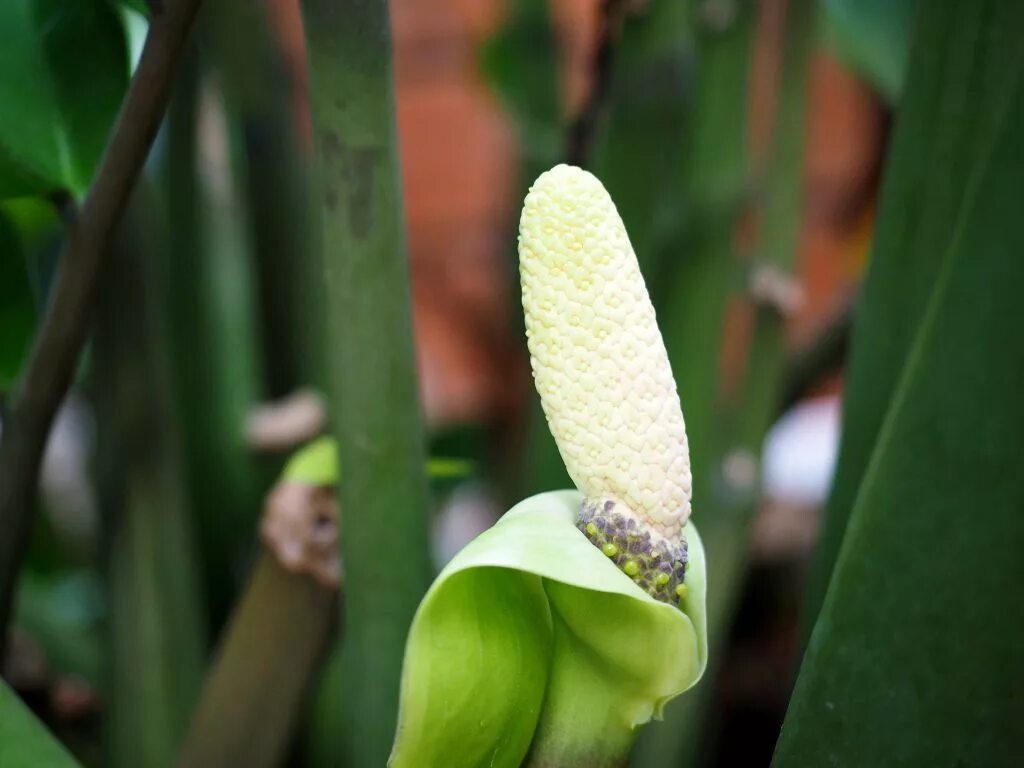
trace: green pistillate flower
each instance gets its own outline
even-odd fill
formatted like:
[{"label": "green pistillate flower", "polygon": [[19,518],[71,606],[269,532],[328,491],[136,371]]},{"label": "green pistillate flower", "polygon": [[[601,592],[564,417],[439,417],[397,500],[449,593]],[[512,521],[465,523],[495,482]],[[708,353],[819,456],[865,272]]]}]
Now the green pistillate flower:
[{"label": "green pistillate flower", "polygon": [[652,307],[624,226],[607,192],[594,176],[577,168],[559,165],[537,179],[524,202],[519,241],[524,310],[534,375],[548,422],[577,490],[543,493],[521,502],[456,555],[431,586],[413,619],[404,662],[398,729],[390,763],[394,768],[444,766],[615,766],[624,764],[639,726],[660,715],[665,703],[697,682],[706,664],[704,552],[697,532],[689,523],[691,482],[688,445],[680,403]]}]

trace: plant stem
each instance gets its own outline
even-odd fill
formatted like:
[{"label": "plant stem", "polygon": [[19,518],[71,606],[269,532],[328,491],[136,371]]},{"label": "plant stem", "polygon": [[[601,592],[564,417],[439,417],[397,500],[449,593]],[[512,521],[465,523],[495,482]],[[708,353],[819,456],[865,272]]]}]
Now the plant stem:
[{"label": "plant stem", "polygon": [[171,85],[184,44],[200,0],[168,0],[153,10],[143,53],[128,90],[98,170],[78,216],[70,224],[50,302],[33,346],[0,443],[0,527],[5,533],[0,539],[0,658],[16,580],[32,524],[38,472],[47,437],[56,412],[71,382],[90,324],[98,278],[114,230],[147,155],[168,100]]},{"label": "plant stem", "polygon": [[232,768],[236,766],[266,768],[281,765],[306,688],[328,640],[337,597],[336,591],[314,581],[311,577],[285,570],[273,555],[264,550],[260,555],[247,588],[236,609],[207,680],[178,764],[178,768]]},{"label": "plant stem", "polygon": [[404,644],[413,615],[431,577],[427,529],[428,493],[411,324],[410,294],[396,138],[389,17],[385,0],[302,0],[309,59],[315,148],[318,156],[325,270],[331,333],[330,401],[345,479],[339,503],[345,514],[342,556],[346,571],[345,634],[341,664],[345,687],[335,684],[326,694],[340,701],[344,715],[317,750],[320,758],[336,766],[342,753],[352,766],[384,766],[394,736]]},{"label": "plant stem", "polygon": [[591,150],[600,117],[606,105],[613,68],[615,49],[626,6],[625,0],[603,0],[599,10],[597,42],[593,59],[590,92],[582,107],[569,127],[566,160],[569,164],[587,168],[591,157]]},{"label": "plant stem", "polygon": [[138,219],[138,208],[128,214],[123,236],[113,250],[110,273],[101,284],[94,351],[105,562],[109,609],[108,688],[106,693],[109,764],[115,768],[144,765],[159,768],[170,765],[199,689],[205,646],[202,604],[181,473],[180,446],[170,391],[166,339],[153,282],[152,250],[156,241]]},{"label": "plant stem", "polygon": [[[705,376],[690,389],[689,382],[703,366],[717,371],[721,339],[716,336],[714,346],[694,339],[687,346],[704,350],[696,359],[679,351],[679,384],[685,408],[696,393],[699,408],[686,410],[694,454],[696,515],[709,562],[708,626],[710,655],[704,684],[666,709],[664,724],[652,727],[641,741],[637,766],[691,764],[698,759],[704,715],[745,568],[747,530],[754,503],[750,490],[723,489],[721,467],[728,456],[739,449],[756,461],[765,434],[774,417],[784,362],[782,318],[774,307],[758,307],[740,397],[728,412],[721,409],[718,381]],[[760,262],[786,275],[793,268],[802,201],[802,179],[808,61],[815,39],[814,0],[789,0],[786,13],[777,114],[768,176],[765,187]],[[717,274],[717,286],[701,290],[721,298],[715,314],[719,329],[737,258],[731,244],[740,209],[736,207],[730,217],[704,219],[711,254],[701,274],[705,281]],[[747,92],[748,65],[753,28],[751,13],[744,33],[729,52],[725,41],[711,44],[719,50],[700,59],[700,67],[713,67],[719,55],[719,72],[701,76],[700,82],[732,100]],[[745,165],[732,165],[732,174],[720,167],[724,145],[717,150],[697,153],[709,164],[691,173],[691,184],[705,178],[704,194],[696,199],[712,199],[723,187],[714,176],[741,178]],[[714,93],[702,97],[698,91],[694,117],[697,134],[703,124],[710,142],[723,140],[722,128],[706,124],[700,113],[718,114],[724,126],[728,107],[722,102],[720,110],[702,110],[703,98],[716,99]],[[682,325],[704,334],[710,320],[691,317]],[[742,126],[730,139],[739,146],[745,143],[745,121],[733,119]]]},{"label": "plant stem", "polygon": [[319,221],[309,213],[310,193],[306,159],[300,151],[285,63],[268,23],[266,4],[240,0],[228,0],[211,7],[210,26],[215,43],[214,50],[230,118],[237,125],[232,135],[238,145],[236,171],[246,210],[247,225],[250,230],[263,363],[263,396],[273,399],[283,397],[303,387],[323,385],[323,283],[313,235],[309,234]]},{"label": "plant stem", "polygon": [[851,300],[832,318],[805,347],[796,351],[787,363],[776,415],[782,415],[831,375],[839,371],[847,359],[853,322],[854,304]]}]

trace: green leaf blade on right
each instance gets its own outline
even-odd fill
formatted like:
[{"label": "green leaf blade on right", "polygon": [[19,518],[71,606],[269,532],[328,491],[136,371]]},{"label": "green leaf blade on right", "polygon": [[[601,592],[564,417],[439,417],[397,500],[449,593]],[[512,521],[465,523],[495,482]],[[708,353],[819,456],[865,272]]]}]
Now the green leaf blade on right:
[{"label": "green leaf blade on right", "polygon": [[[924,9],[907,84],[907,100],[929,93],[933,104],[950,106],[948,96],[961,94],[961,109],[944,113],[961,133],[961,143],[949,145],[952,166],[923,167],[922,184],[883,202],[873,271],[917,268],[921,262],[896,249],[891,221],[928,221],[941,249],[929,273],[916,275],[916,286],[932,285],[889,397],[871,455],[857,490],[836,565],[799,676],[773,762],[777,766],[1014,766],[1020,763],[1024,714],[1024,656],[1020,652],[1024,615],[1017,609],[1024,572],[1024,472],[1024,401],[1020,398],[1024,357],[1018,334],[1024,326],[1024,230],[1020,218],[1020,192],[1024,183],[1024,57],[1014,38],[1024,26],[1024,7],[1014,3],[988,2],[970,5],[936,4]],[[898,129],[891,174],[907,166],[903,154],[914,151],[913,142]],[[917,115],[921,153],[929,147],[929,126],[940,135],[951,127]],[[857,341],[864,361],[872,356],[866,326]],[[947,223],[936,223],[934,205],[945,196]],[[864,304],[872,302],[878,281],[868,281]],[[846,421],[851,432],[865,429],[861,422]],[[939,194],[934,186],[963,184]],[[888,355],[883,340],[875,352]]]}]

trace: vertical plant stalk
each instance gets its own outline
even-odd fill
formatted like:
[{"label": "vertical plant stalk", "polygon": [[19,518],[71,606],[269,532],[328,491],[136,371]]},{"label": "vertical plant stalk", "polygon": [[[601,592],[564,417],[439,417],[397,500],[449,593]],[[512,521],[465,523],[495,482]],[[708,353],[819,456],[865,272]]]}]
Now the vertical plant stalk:
[{"label": "vertical plant stalk", "polygon": [[345,479],[339,504],[346,514],[342,551],[346,572],[344,653],[336,663],[344,679],[329,683],[327,711],[341,711],[336,721],[323,723],[314,759],[337,766],[343,753],[351,765],[378,767],[386,763],[394,736],[404,644],[414,612],[429,583],[431,572],[428,544],[428,494],[411,322],[409,272],[407,263],[395,119],[389,18],[385,0],[302,0],[309,59],[314,138],[319,167],[319,196],[331,342],[330,401]]},{"label": "vertical plant stalk", "polygon": [[244,419],[256,396],[252,389],[250,356],[252,343],[247,313],[238,311],[235,295],[243,291],[231,266],[237,255],[219,246],[215,233],[231,221],[212,209],[215,194],[200,181],[198,157],[198,120],[201,71],[198,46],[192,45],[183,62],[164,128],[161,176],[165,198],[167,248],[158,249],[162,259],[160,280],[166,306],[174,393],[181,424],[187,491],[200,553],[211,629],[217,630],[227,616],[238,587],[239,560],[251,552],[251,531],[260,506],[253,459],[242,439]]},{"label": "vertical plant stalk", "polygon": [[274,555],[264,550],[260,555],[248,585],[234,613],[206,683],[177,766],[181,768],[270,768],[281,765],[307,686],[328,640],[338,593],[308,576],[285,569]]},{"label": "vertical plant stalk", "polygon": [[[783,318],[777,307],[759,303],[739,400],[726,412],[717,401],[718,381],[706,377],[687,390],[692,376],[681,370],[678,375],[685,402],[689,416],[694,446],[701,446],[697,430],[706,435],[708,450],[695,457],[695,516],[701,527],[709,562],[708,628],[710,649],[721,649],[744,573],[747,531],[755,500],[748,493],[723,492],[718,473],[728,454],[738,449],[756,458],[766,432],[774,418],[786,356],[783,344]],[[759,267],[787,276],[794,266],[801,209],[808,65],[815,38],[815,4],[810,0],[790,0],[786,12],[776,118],[762,213],[763,225],[757,257]],[[638,766],[689,764],[698,759],[704,714],[713,687],[708,684],[666,709],[666,724],[648,729],[649,735],[638,750]],[[740,209],[734,208],[732,214],[706,218],[705,263],[699,279],[718,283],[713,289],[704,284],[707,295],[720,297],[712,316],[720,329],[735,262],[731,243]],[[716,92],[728,95],[735,110],[735,93],[747,93],[748,65],[753,26],[749,19],[744,41],[737,41],[728,61],[719,61],[718,77],[713,71],[701,77],[701,83],[718,82]],[[724,188],[713,180],[719,173],[741,179],[741,165],[729,165],[726,145],[700,154],[709,164],[691,172],[690,184],[705,182],[704,194],[694,196],[696,200],[714,200],[714,190]],[[701,116],[702,97],[698,88],[693,130],[715,144],[725,137]],[[701,345],[708,370],[717,370],[721,336],[713,341],[691,339],[688,345]],[[726,55],[725,48],[700,59],[699,66],[715,68],[716,55]],[[707,328],[710,321],[691,317],[677,327]],[[692,410],[684,396],[694,393],[703,407]],[[745,142],[745,120],[738,135],[725,131],[739,145]],[[723,103],[720,110],[706,109],[703,114],[725,118],[727,106]],[[719,654],[709,653],[712,680]],[[680,353],[672,359],[692,361],[693,357]],[[728,75],[729,86],[717,78]]]},{"label": "vertical plant stalk", "polygon": [[311,230],[319,220],[309,214],[308,161],[300,150],[285,60],[268,22],[266,3],[253,3],[248,0],[227,0],[210,9],[210,29],[215,43],[214,55],[219,69],[230,118],[236,127],[231,133],[238,146],[235,168],[245,205],[246,224],[250,233],[262,345],[264,397],[281,398],[300,388],[323,383],[324,334],[321,267]]},{"label": "vertical plant stalk", "polygon": [[5,533],[0,539],[0,658],[2,652],[17,576],[31,528],[39,467],[54,416],[70,385],[90,325],[97,283],[113,232],[145,160],[168,101],[171,83],[200,0],[169,0],[154,7],[142,56],[130,85],[96,175],[78,216],[70,223],[52,296],[35,340],[0,443],[0,527]]},{"label": "vertical plant stalk", "polygon": [[152,260],[153,240],[133,210],[112,256],[110,275],[101,285],[94,352],[99,430],[100,485],[107,592],[109,596],[107,708],[108,764],[116,768],[145,765],[157,768],[170,765],[184,731],[201,682],[205,637],[202,607],[182,478],[177,422],[170,393],[165,330],[159,313]]},{"label": "vertical plant stalk", "polygon": [[591,151],[600,118],[605,108],[610,87],[616,46],[627,5],[624,0],[602,0],[599,11],[597,41],[592,64],[590,93],[569,127],[566,155],[566,162],[576,166],[586,168],[591,158]]}]

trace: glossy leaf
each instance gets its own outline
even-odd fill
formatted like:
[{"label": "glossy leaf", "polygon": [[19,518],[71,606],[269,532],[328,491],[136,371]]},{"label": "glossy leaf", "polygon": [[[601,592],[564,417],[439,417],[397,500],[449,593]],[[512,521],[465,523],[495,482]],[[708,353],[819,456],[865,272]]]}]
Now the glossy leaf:
[{"label": "glossy leaf", "polygon": [[[1020,764],[1020,723],[1024,721],[1024,657],[1019,653],[1024,617],[1015,607],[1016,586],[1024,575],[1020,553],[1024,544],[1023,407],[1020,396],[1024,357],[1016,337],[1023,324],[1024,233],[1019,214],[1019,192],[1024,182],[1024,60],[1016,37],[1024,22],[1024,7],[1009,1],[972,4],[935,3],[925,11],[907,85],[908,101],[919,90],[943,104],[959,81],[972,82],[970,107],[950,117],[965,133],[952,157],[966,164],[951,169],[962,174],[963,190],[952,217],[933,285],[858,492],[826,598],[810,641],[776,753],[775,766],[950,765],[1000,767]],[[916,198],[886,200],[880,224],[891,218],[930,219],[935,196],[919,189]],[[914,262],[881,240],[875,255],[877,269],[914,269]],[[893,152],[924,153],[930,148],[924,132],[919,146],[897,142]],[[934,165],[933,185],[951,184],[946,168]],[[903,155],[895,154],[892,175],[900,172]],[[926,125],[930,132],[941,124],[935,118]],[[871,343],[865,331],[856,343]]]},{"label": "glossy leaf", "polygon": [[704,556],[700,540],[691,524],[686,529],[690,554],[684,610],[654,600],[611,562],[577,530],[574,523],[582,498],[577,491],[556,491],[525,499],[458,554],[437,578],[417,612],[407,645],[397,737],[390,764],[394,766],[517,766],[522,763],[599,766],[621,761],[632,743],[637,727],[660,714],[666,702],[696,683],[706,664]]},{"label": "glossy leaf", "polygon": [[7,768],[76,768],[78,764],[59,742],[36,719],[4,681],[0,679],[0,766]]},{"label": "glossy leaf", "polygon": [[106,0],[6,0],[0,4],[0,72],[9,73],[0,79],[0,198],[65,190],[82,197],[105,145],[128,80],[128,58],[125,37],[117,9]]}]

